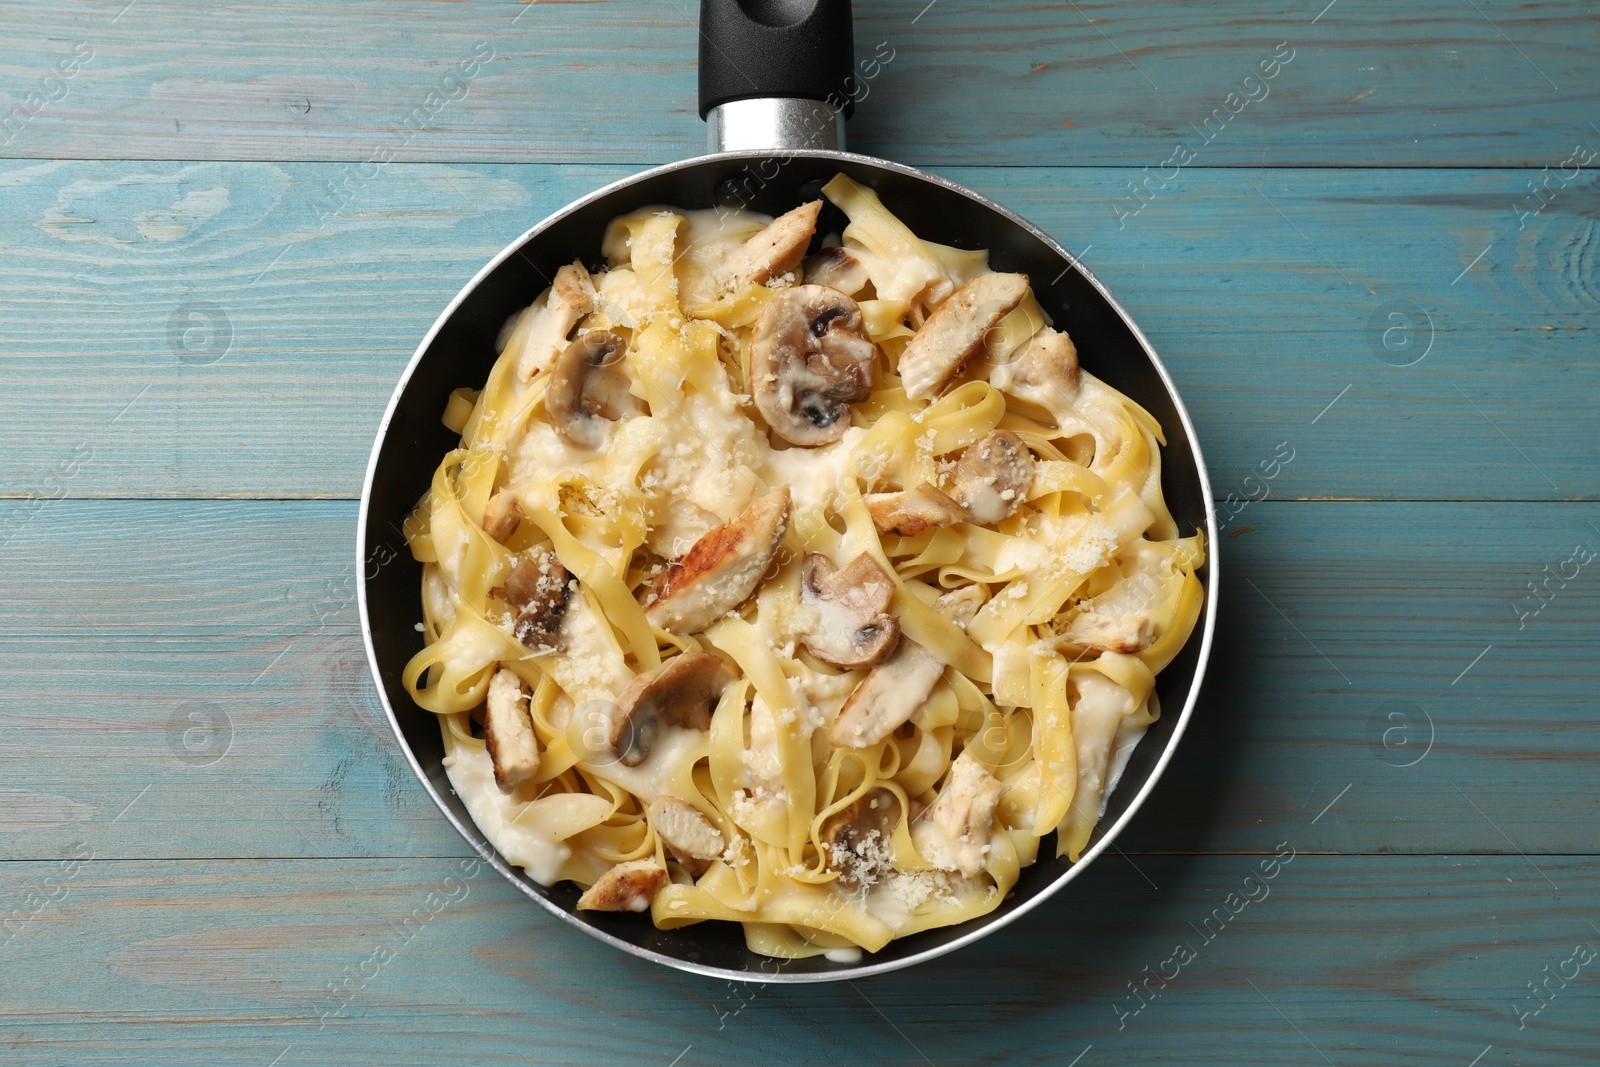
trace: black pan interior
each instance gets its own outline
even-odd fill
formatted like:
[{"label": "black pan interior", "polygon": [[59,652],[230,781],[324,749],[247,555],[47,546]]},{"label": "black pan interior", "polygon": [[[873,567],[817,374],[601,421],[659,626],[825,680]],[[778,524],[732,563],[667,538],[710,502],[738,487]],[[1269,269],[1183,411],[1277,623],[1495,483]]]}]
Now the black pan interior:
[{"label": "black pan interior", "polygon": [[[423,494],[441,457],[457,440],[439,421],[451,389],[481,386],[495,357],[494,342],[503,322],[545,288],[559,266],[575,258],[596,264],[604,226],[615,215],[653,203],[690,208],[741,204],[775,215],[817,195],[818,185],[840,170],[877,191],[886,205],[923,238],[962,248],[989,248],[994,268],[1030,274],[1040,302],[1058,327],[1071,333],[1085,368],[1142,404],[1161,422],[1167,437],[1161,471],[1167,501],[1183,533],[1206,528],[1203,477],[1173,399],[1149,355],[1116,308],[1051,245],[973,196],[913,173],[856,159],[793,157],[783,161],[752,155],[708,158],[648,173],[562,216],[528,237],[470,290],[428,343],[406,383],[374,460],[363,540],[370,635],[381,686],[404,738],[437,798],[482,852],[491,853],[448,784],[436,718],[413,704],[400,681],[404,664],[420,649],[420,566],[410,559],[399,524]],[[772,970],[772,962],[749,952],[735,924],[709,922],[675,931],[659,931],[641,916],[573,911],[579,891],[569,883],[546,888],[510,868],[509,876],[577,924],[590,926],[631,945],[693,964],[760,976]],[[1195,683],[1203,617],[1194,640],[1160,676],[1158,691],[1164,714],[1138,747],[1100,825],[1112,826],[1153,772]],[[1055,883],[1070,863],[1053,859],[1053,840],[1042,845],[1039,862],[1024,870],[1013,894],[990,917],[893,941],[861,964],[890,963],[949,943],[1009,914]],[[788,974],[853,970],[820,957],[783,965]],[[829,205],[818,232],[841,231],[845,218]]]}]

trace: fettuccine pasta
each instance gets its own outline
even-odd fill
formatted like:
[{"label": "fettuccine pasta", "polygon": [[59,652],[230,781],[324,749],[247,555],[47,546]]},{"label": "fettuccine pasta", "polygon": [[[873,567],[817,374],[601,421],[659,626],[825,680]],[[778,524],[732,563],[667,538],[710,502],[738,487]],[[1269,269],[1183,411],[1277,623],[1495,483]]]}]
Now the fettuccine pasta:
[{"label": "fettuccine pasta", "polygon": [[453,393],[443,419],[460,436],[405,528],[422,573],[422,647],[403,673],[416,704],[440,716],[450,780],[488,840],[535,881],[583,886],[579,908],[644,911],[663,930],[710,920],[741,922],[750,948],[768,956],[849,959],[916,931],[963,922],[995,909],[1052,834],[1056,855],[1081,856],[1129,751],[1159,714],[1154,678],[1188,640],[1201,608],[1202,536],[1180,536],[1160,491],[1161,426],[1143,409],[1078,366],[1076,348],[1036,302],[1025,275],[990,270],[986,255],[922,241],[868,189],[839,174],[823,190],[849,223],[840,234],[817,238],[820,200],[773,219],[743,211],[640,210],[610,223],[599,272],[574,262],[501,333],[499,357],[482,388]]}]

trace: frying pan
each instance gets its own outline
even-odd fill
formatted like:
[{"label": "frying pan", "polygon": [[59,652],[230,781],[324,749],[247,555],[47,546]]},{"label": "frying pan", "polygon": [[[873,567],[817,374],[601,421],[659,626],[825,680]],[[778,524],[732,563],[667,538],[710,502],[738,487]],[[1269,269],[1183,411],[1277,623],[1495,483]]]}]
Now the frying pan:
[{"label": "frying pan", "polygon": [[[702,0],[699,109],[709,128],[712,154],[651,169],[603,188],[544,219],[501,252],[465,286],[435,322],[405,369],[379,428],[366,477],[359,520],[358,598],[370,665],[393,730],[425,789],[462,836],[505,878],[554,915],[615,948],[678,969],[726,979],[796,983],[858,978],[910,966],[964,946],[1024,915],[1078,877],[1112,842],[1154,788],[1193,711],[1212,642],[1217,599],[1217,539],[1211,490],[1191,421],[1161,360],[1120,303],[1059,244],[1018,216],[960,185],[906,166],[843,151],[844,122],[864,84],[854,73],[850,0]],[[748,951],[739,925],[713,921],[662,932],[641,915],[575,911],[579,890],[569,883],[543,887],[506,863],[479,832],[446,777],[438,720],[411,700],[401,682],[402,668],[420,648],[420,570],[399,536],[401,522],[423,494],[442,456],[458,442],[439,420],[452,389],[483,383],[494,360],[496,335],[509,316],[529,304],[563,264],[595,259],[608,220],[649,204],[746,207],[774,216],[817,196],[821,183],[841,171],[870,188],[920,237],[962,248],[988,248],[994,269],[1029,274],[1039,303],[1075,340],[1083,367],[1149,409],[1167,433],[1161,468],[1165,497],[1182,532],[1205,529],[1209,560],[1200,575],[1206,590],[1200,622],[1184,651],[1160,674],[1157,689],[1163,714],[1135,750],[1079,863],[1055,859],[1050,840],[995,912],[959,925],[901,938],[851,964],[818,957],[780,963]],[[829,205],[817,233],[842,230],[845,219]]]}]

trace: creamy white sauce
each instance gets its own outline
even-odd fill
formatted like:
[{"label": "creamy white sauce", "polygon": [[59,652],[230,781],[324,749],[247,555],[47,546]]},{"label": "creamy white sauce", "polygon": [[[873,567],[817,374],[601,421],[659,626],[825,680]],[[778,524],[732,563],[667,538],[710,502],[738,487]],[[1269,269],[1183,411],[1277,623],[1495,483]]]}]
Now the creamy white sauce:
[{"label": "creamy white sauce", "polygon": [[508,862],[524,868],[535,881],[548,886],[556,881],[561,867],[571,855],[571,849],[545,831],[536,813],[523,813],[522,806],[500,792],[494,781],[492,763],[486,750],[460,745],[442,761],[453,788],[462,800],[476,825],[494,847]]}]

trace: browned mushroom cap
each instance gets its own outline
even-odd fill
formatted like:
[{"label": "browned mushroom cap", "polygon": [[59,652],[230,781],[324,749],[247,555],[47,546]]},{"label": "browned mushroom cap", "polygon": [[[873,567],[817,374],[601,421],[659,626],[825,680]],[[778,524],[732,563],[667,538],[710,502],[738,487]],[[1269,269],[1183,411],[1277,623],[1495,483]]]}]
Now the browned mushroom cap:
[{"label": "browned mushroom cap", "polygon": [[943,672],[943,666],[910,640],[904,640],[889,659],[869,672],[854,688],[841,707],[830,729],[830,738],[834,745],[843,748],[864,748],[883,740],[909,719],[930,694]]},{"label": "browned mushroom cap", "polygon": [[652,859],[641,859],[617,864],[604,873],[593,885],[579,897],[577,910],[622,911],[643,912],[648,910],[654,897],[670,880],[668,872]]},{"label": "browned mushroom cap", "polygon": [[1026,445],[1011,431],[997,430],[976,441],[965,450],[957,464],[952,479],[952,494],[974,522],[990,524],[996,523],[1011,515],[1024,500],[1034,477],[1035,462]]},{"label": "browned mushroom cap", "polygon": [[1037,332],[1015,359],[995,366],[991,374],[991,384],[996,388],[1054,412],[1070,405],[1077,394],[1080,382],[1078,355],[1075,346],[1067,334],[1046,327]]},{"label": "browned mushroom cap", "polygon": [[535,651],[554,651],[562,647],[561,628],[575,582],[550,549],[544,546],[537,546],[517,558],[503,586],[503,598],[519,611],[513,625],[513,633],[522,644]]},{"label": "browned mushroom cap", "polygon": [[892,867],[891,839],[902,817],[899,799],[891,790],[880,786],[871,789],[823,822],[819,834],[819,843],[826,852],[826,866],[839,873],[839,881],[848,886],[871,883]]},{"label": "browned mushroom cap", "polygon": [[491,679],[486,701],[484,721],[484,740],[492,765],[496,784],[503,793],[510,794],[518,785],[535,777],[539,768],[540,756],[527,705],[527,694],[520,679],[514,672],[502,668]]},{"label": "browned mushroom cap", "polygon": [[977,351],[989,330],[1021,303],[1028,291],[1028,277],[1024,274],[989,272],[979,276],[952,294],[928,317],[900,355],[898,369],[907,396],[913,399],[924,399],[936,395]]},{"label": "browned mushroom cap", "polygon": [[701,730],[709,729],[712,712],[724,689],[733,679],[733,673],[723,660],[711,653],[694,652],[681,654],[660,667],[636,676],[620,696],[611,724],[609,744],[623,766],[636,766],[645,760],[664,725]]},{"label": "browned mushroom cap", "polygon": [[675,796],[662,795],[650,803],[648,811],[649,822],[673,856],[696,876],[703,873],[723,853],[725,846],[723,834],[707,817],[690,803]]},{"label": "browned mushroom cap", "polygon": [[522,518],[517,496],[509,490],[501,490],[492,495],[485,508],[482,524],[486,533],[497,542],[505,543],[519,526]]},{"label": "browned mushroom cap", "polygon": [[933,486],[925,484],[911,490],[865,496],[866,507],[879,534],[895,533],[904,536],[914,536],[928,529],[947,527],[965,519],[965,515],[960,505],[946,494]]},{"label": "browned mushroom cap", "polygon": [[822,202],[818,200],[800,206],[782,215],[745,242],[731,257],[728,265],[736,288],[762,283],[789,271],[799,264],[811,240]]},{"label": "browned mushroom cap", "polygon": [[899,639],[898,621],[886,611],[894,592],[894,581],[870,555],[860,554],[845,568],[835,570],[828,557],[814,552],[806,557],[802,568],[801,603],[817,610],[817,626],[800,637],[804,646],[815,658],[844,669],[875,667],[892,653]]},{"label": "browned mushroom cap", "polygon": [[789,492],[787,487],[758,498],[740,516],[707,532],[643,592],[647,619],[654,625],[679,635],[700,632],[754,594],[788,528]]},{"label": "browned mushroom cap", "polygon": [[545,400],[551,424],[564,439],[577,446],[593,448],[603,443],[605,435],[600,419],[615,420],[630,412],[642,409],[639,401],[629,393],[630,381],[621,364],[627,344],[619,335],[607,330],[591,330],[580,336],[567,347],[554,367]]},{"label": "browned mushroom cap", "polygon": [[848,251],[841,247],[829,247],[806,259],[804,263],[804,283],[825,286],[853,297],[867,286],[870,279],[866,267]]},{"label": "browned mushroom cap", "polygon": [[927,814],[912,827],[913,842],[921,856],[936,868],[959,871],[965,877],[973,877],[984,868],[990,846],[993,820],[1004,785],[965,751],[953,763],[938,798]]},{"label": "browned mushroom cap", "polygon": [[811,447],[837,441],[849,426],[849,405],[867,399],[871,393],[874,344],[865,333],[858,304],[843,293],[816,284],[777,290],[758,320],[751,339],[751,388],[756,407],[776,435],[792,444]]}]

